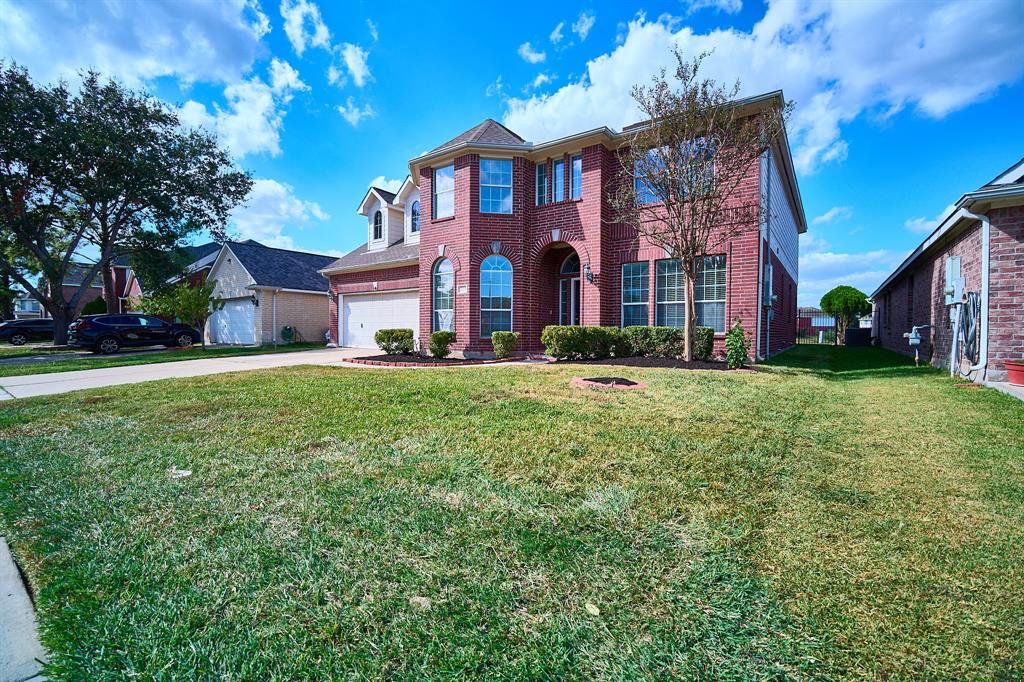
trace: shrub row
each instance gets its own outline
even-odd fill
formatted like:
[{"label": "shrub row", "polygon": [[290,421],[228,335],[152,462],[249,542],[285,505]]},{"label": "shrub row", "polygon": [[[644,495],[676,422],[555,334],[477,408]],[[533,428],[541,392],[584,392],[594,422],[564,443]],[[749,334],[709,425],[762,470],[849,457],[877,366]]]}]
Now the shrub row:
[{"label": "shrub row", "polygon": [[[638,356],[668,357],[675,358],[682,356],[684,352],[684,330],[670,327],[658,327],[636,326],[621,328],[616,327],[551,325],[544,328],[541,339],[548,355],[560,359],[581,359]],[[712,356],[714,331],[707,327],[696,327],[693,343],[693,358],[707,360]]]}]

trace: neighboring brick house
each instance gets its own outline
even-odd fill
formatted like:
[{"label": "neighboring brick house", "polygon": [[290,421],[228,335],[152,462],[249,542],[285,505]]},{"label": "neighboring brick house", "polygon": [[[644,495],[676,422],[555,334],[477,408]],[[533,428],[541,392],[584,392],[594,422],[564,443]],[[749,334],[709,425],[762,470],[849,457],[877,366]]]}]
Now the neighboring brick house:
[{"label": "neighboring brick house", "polygon": [[[127,313],[142,294],[128,261],[128,255],[123,255],[114,260],[111,267],[115,292],[117,297],[113,304],[107,301],[107,312]],[[62,282],[64,300],[71,300],[94,265],[82,263],[71,263]],[[79,302],[75,317],[86,304],[96,299],[104,298],[101,274],[98,270]],[[45,308],[41,308],[41,317],[51,317]],[[47,292],[50,284],[46,284]]]},{"label": "neighboring brick house", "polygon": [[227,242],[219,249],[206,277],[215,283],[213,295],[224,299],[224,307],[214,313],[208,321],[204,333],[208,342],[237,345],[276,343],[282,340],[282,331],[285,326],[293,327],[305,341],[323,342],[328,325],[327,283],[317,272],[336,259],[332,256],[272,248],[252,241],[242,242]]},{"label": "neighboring brick house", "polygon": [[[629,142],[630,133],[601,128],[538,144],[531,143],[490,119],[410,162],[410,175],[397,194],[371,187],[358,212],[367,217],[367,242],[322,270],[331,286],[331,339],[342,346],[372,346],[373,331],[385,327],[412,327],[422,341],[435,329],[455,329],[455,350],[471,356],[491,354],[490,332],[505,329],[521,332],[520,350],[541,351],[540,332],[549,324],[622,325],[683,325],[684,286],[677,264],[627,225],[612,223],[608,196],[619,176],[617,150]],[[740,191],[744,198],[764,208],[767,219],[731,239],[717,239],[707,255],[696,295],[698,322],[716,328],[716,350],[721,351],[727,326],[738,318],[756,341],[752,353],[759,357],[795,343],[799,235],[807,227],[787,141],[783,138],[750,172]],[[738,102],[752,114],[783,102],[780,91]]]},{"label": "neighboring brick house", "polygon": [[885,347],[907,354],[915,352],[903,335],[916,326],[932,325],[921,331],[920,357],[937,366],[957,368],[962,374],[980,382],[1005,380],[1003,361],[1024,359],[1024,158],[990,182],[962,196],[938,226],[874,292],[873,335]]}]

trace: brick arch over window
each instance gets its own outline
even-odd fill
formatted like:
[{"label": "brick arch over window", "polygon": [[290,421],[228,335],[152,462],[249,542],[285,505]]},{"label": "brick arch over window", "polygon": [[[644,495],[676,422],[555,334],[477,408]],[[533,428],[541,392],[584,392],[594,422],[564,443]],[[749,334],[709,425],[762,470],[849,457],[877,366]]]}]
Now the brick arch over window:
[{"label": "brick arch over window", "polygon": [[457,254],[452,249],[445,248],[443,253],[439,255],[431,262],[430,271],[431,273],[438,262],[444,259],[448,259],[452,264],[454,273],[458,274],[462,270],[461,262]]},{"label": "brick arch over window", "polygon": [[502,242],[499,251],[494,251],[490,244],[476,249],[471,253],[470,258],[471,262],[478,266],[488,257],[492,255],[501,255],[510,261],[514,269],[519,270],[522,266],[522,261],[521,252],[512,248],[508,243]]},{"label": "brick arch over window", "polygon": [[576,252],[580,259],[581,264],[590,263],[591,260],[589,252],[584,241],[573,235],[561,234],[558,239],[553,239],[549,231],[538,239],[534,241],[530,248],[530,261],[535,264],[539,263],[545,252],[553,245],[564,244],[573,248]]}]

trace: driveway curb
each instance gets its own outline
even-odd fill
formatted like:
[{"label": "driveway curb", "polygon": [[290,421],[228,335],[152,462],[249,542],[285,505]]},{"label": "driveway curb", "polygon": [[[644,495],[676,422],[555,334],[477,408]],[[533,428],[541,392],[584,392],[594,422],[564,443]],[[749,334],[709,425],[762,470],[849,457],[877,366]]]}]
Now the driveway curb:
[{"label": "driveway curb", "polygon": [[34,607],[4,537],[0,536],[0,682],[18,682],[43,679],[38,675],[46,656],[38,637]]}]

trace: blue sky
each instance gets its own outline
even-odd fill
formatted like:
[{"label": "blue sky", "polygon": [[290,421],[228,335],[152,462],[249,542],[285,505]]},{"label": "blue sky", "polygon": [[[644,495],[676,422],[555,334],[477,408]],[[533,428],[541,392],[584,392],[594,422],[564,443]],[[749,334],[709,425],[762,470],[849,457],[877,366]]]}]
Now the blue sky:
[{"label": "blue sky", "polygon": [[346,252],[366,236],[356,208],[370,181],[393,186],[407,175],[407,160],[491,116],[535,142],[599,125],[621,126],[635,120],[628,89],[668,62],[672,43],[691,53],[710,50],[706,74],[730,82],[738,78],[747,94],[780,88],[798,105],[789,130],[810,229],[801,242],[800,303],[813,303],[832,285],[849,282],[869,292],[924,237],[947,206],[1024,156],[1024,82],[1024,3],[1019,0],[956,2],[763,2],[752,0],[495,4],[336,2],[305,0],[244,0],[116,3],[0,0],[0,58],[15,59],[41,81],[75,77],[77,70],[91,66],[180,108],[183,121],[213,129],[257,180],[251,200],[233,216],[235,233],[277,246],[332,253]]}]

